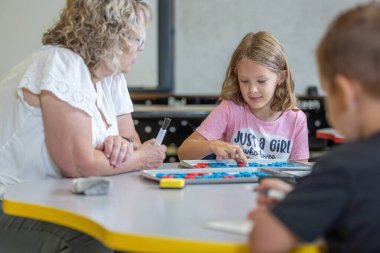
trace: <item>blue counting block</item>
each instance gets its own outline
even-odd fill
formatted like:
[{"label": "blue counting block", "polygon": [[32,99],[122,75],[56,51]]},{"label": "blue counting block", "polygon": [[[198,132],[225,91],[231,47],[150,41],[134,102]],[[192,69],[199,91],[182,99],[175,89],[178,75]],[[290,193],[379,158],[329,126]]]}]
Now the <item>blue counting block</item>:
[{"label": "blue counting block", "polygon": [[225,168],[229,166],[225,163],[219,162],[214,162],[212,163],[208,163],[208,166],[214,168]]},{"label": "blue counting block", "polygon": [[157,173],[155,176],[155,177],[160,178],[161,178],[166,175],[168,174],[164,173]]},{"label": "blue counting block", "polygon": [[272,176],[266,173],[260,172],[256,172],[256,176],[261,177],[265,177]]}]

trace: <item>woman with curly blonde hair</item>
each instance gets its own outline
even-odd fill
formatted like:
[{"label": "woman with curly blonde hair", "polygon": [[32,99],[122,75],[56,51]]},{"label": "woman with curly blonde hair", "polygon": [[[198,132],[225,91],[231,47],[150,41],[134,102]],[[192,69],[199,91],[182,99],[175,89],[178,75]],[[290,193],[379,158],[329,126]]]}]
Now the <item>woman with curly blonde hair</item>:
[{"label": "woman with curly blonde hair", "polygon": [[[42,41],[44,45],[12,70],[0,84],[0,196],[8,186],[28,180],[69,177],[80,177],[117,174],[137,170],[160,167],[165,157],[166,146],[154,144],[154,140],[150,140],[142,144],[134,127],[131,115],[133,107],[128,91],[127,84],[123,74],[128,73],[139,52],[144,49],[145,29],[151,19],[151,9],[145,0],[68,0],[58,22],[43,35]],[[76,231],[51,224],[7,216],[0,210],[0,252],[108,252],[109,250],[93,239]]]}]

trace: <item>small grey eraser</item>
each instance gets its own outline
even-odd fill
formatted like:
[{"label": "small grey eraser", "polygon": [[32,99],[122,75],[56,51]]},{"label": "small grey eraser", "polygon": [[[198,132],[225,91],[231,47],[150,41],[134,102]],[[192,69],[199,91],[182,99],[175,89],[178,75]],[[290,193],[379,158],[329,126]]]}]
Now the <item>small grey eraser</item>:
[{"label": "small grey eraser", "polygon": [[77,194],[92,195],[103,195],[108,194],[111,188],[111,180],[107,178],[99,177],[88,177],[86,178],[78,178],[73,180],[72,183],[72,189],[71,187],[72,192]]}]

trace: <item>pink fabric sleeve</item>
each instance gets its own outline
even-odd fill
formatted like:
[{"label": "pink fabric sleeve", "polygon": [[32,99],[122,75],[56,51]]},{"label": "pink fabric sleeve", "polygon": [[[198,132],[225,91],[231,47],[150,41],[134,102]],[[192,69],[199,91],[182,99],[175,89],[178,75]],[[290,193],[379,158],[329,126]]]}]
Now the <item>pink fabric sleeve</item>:
[{"label": "pink fabric sleeve", "polygon": [[223,140],[224,142],[224,136],[227,128],[227,124],[229,116],[229,109],[228,104],[223,101],[206,117],[206,118],[196,130],[201,135],[208,140]]},{"label": "pink fabric sleeve", "polygon": [[299,115],[299,116],[296,123],[296,130],[295,128],[296,133],[294,138],[292,150],[290,155],[290,159],[295,160],[305,160],[309,159],[309,153],[308,134],[307,119],[305,114],[301,111],[300,110]]}]

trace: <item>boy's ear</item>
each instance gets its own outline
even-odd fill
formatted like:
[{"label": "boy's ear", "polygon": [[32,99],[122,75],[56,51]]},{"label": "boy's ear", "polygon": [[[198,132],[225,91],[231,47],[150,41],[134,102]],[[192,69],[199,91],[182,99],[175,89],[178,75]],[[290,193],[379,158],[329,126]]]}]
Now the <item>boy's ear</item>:
[{"label": "boy's ear", "polygon": [[341,108],[348,109],[353,106],[357,106],[358,96],[358,86],[357,86],[355,81],[346,77],[346,76],[339,74],[335,77],[335,83],[334,92],[338,97],[341,107]]}]

